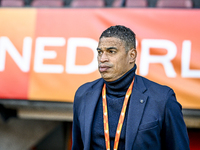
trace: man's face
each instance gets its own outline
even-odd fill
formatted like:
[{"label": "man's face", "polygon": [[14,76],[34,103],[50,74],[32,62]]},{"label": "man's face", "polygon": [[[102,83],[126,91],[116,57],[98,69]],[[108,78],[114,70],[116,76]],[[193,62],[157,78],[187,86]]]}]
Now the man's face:
[{"label": "man's face", "polygon": [[131,64],[130,63],[130,53],[126,51],[124,42],[121,39],[113,37],[102,37],[99,42],[97,50],[98,52],[98,63],[99,71],[101,75],[104,80],[109,82],[114,81],[121,77],[122,76],[131,69],[133,65]]}]

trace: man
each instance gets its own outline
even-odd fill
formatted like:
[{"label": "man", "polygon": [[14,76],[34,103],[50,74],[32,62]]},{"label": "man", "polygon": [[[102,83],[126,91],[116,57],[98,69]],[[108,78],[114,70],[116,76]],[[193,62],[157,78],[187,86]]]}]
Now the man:
[{"label": "man", "polygon": [[100,37],[97,50],[98,52],[98,67],[102,78],[83,85],[77,90],[74,101],[73,139],[72,150],[88,150],[92,149],[97,150],[102,150],[104,149],[111,150],[115,149],[124,150],[189,150],[189,141],[185,124],[182,117],[181,106],[176,100],[173,90],[166,86],[163,86],[135,74],[136,66],[135,62],[137,54],[135,43],[135,34],[127,27],[117,25],[119,26],[112,26],[103,32]]}]

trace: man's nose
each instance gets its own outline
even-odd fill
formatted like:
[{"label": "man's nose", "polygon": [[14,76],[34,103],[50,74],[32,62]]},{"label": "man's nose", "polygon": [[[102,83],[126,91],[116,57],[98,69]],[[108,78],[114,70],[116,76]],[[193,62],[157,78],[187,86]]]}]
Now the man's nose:
[{"label": "man's nose", "polygon": [[100,62],[103,63],[104,62],[108,62],[109,60],[106,54],[107,53],[103,53],[100,58]]}]

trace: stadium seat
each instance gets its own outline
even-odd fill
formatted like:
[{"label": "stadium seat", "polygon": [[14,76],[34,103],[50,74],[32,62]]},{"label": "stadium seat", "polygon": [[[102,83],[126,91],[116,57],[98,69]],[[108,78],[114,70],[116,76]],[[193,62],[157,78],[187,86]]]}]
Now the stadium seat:
[{"label": "stadium seat", "polygon": [[115,0],[104,0],[106,8],[107,7],[112,7],[112,5],[114,1]]},{"label": "stadium seat", "polygon": [[200,0],[192,0],[193,4],[193,8],[200,8]]},{"label": "stadium seat", "polygon": [[33,0],[31,4],[32,7],[62,7],[63,5],[63,0]]},{"label": "stadium seat", "polygon": [[192,8],[193,4],[192,6],[192,1],[190,0],[158,0],[157,5],[158,8]]},{"label": "stadium seat", "polygon": [[24,0],[24,5],[26,6],[30,6],[33,0]]},{"label": "stadium seat", "polygon": [[148,7],[156,7],[157,1],[159,0],[147,0]]},{"label": "stadium seat", "polygon": [[[147,0],[126,0],[125,5],[124,3],[124,7],[147,7]],[[113,4],[113,7],[123,7],[122,0],[115,0]]]},{"label": "stadium seat", "polygon": [[20,7],[24,6],[24,1],[22,0],[1,0],[1,6],[4,7]]},{"label": "stadium seat", "polygon": [[63,5],[66,7],[70,7],[70,5],[73,0],[63,0]]},{"label": "stadium seat", "polygon": [[104,0],[74,0],[72,1],[70,6],[73,7],[104,7],[105,5]]}]

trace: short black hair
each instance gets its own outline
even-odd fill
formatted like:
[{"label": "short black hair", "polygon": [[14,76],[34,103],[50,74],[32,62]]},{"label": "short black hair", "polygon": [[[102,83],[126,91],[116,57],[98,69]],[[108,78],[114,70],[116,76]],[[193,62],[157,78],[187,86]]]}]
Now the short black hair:
[{"label": "short black hair", "polygon": [[104,31],[103,32],[100,37],[99,39],[101,39],[103,37],[113,37],[118,38],[124,41],[125,43],[126,49],[127,51],[133,48],[136,49],[135,34],[131,29],[121,25],[115,25],[117,26],[112,26],[107,29]]}]

